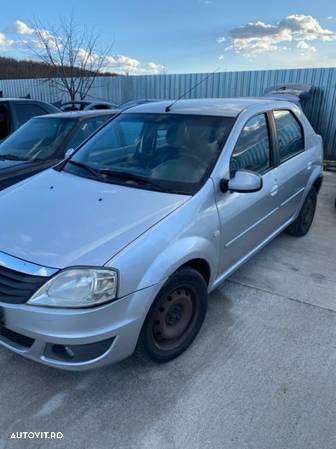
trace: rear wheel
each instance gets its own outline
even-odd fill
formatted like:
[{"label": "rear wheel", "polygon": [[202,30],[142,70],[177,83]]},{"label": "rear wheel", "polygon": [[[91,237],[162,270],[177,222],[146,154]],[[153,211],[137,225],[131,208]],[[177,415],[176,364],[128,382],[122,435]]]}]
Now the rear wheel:
[{"label": "rear wheel", "polygon": [[314,216],[316,208],[317,198],[317,190],[313,187],[308,194],[303,204],[299,214],[295,221],[287,228],[287,232],[291,235],[299,237],[306,235],[310,228],[313,221]]},{"label": "rear wheel", "polygon": [[205,317],[207,309],[207,286],[203,277],[195,270],[191,268],[182,268],[170,277],[159,293],[151,307],[143,325],[139,338],[136,350],[136,354],[143,359],[159,362],[166,362],[176,357],[186,350],[194,340],[200,329]]}]

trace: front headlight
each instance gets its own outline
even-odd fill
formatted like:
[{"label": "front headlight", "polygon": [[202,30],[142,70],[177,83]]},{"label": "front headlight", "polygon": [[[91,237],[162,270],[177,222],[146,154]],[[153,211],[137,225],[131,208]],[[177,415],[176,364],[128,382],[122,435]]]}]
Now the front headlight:
[{"label": "front headlight", "polygon": [[26,304],[60,307],[87,307],[113,300],[116,296],[117,292],[118,277],[117,272],[111,269],[103,268],[74,268],[65,270],[56,275],[40,288],[29,300]]}]

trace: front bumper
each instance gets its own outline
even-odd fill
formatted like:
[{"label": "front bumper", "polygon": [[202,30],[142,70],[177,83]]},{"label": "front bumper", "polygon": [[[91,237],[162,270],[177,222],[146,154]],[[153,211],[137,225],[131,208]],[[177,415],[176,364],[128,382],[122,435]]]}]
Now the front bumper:
[{"label": "front bumper", "polygon": [[161,286],[157,284],[124,297],[111,303],[94,308],[78,309],[61,309],[46,307],[0,303],[2,314],[2,326],[0,326],[0,345],[32,360],[54,367],[70,370],[85,370],[117,362],[131,355],[134,351],[143,322],[150,307]]}]

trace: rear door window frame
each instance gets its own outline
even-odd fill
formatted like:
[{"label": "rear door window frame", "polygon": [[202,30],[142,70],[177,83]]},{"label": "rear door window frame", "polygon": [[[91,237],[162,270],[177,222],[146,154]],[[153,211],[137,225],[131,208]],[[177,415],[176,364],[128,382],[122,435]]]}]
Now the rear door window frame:
[{"label": "rear door window frame", "polygon": [[[304,127],[300,120],[295,113],[295,112],[290,109],[286,108],[274,108],[269,113],[269,119],[272,130],[274,137],[275,156],[276,160],[276,166],[279,166],[306,151],[306,140],[305,136]],[[289,112],[299,125],[300,126],[303,142],[303,147],[301,150],[294,153],[290,155],[286,158],[280,161],[280,153],[279,146],[278,135],[274,113],[277,111],[282,111]]]}]

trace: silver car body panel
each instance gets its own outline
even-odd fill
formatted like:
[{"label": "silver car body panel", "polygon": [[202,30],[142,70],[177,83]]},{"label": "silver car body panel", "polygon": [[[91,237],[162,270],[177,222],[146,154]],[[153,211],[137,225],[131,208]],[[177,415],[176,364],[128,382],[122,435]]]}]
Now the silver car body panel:
[{"label": "silver car body panel", "polygon": [[[185,202],[189,197],[108,184],[50,169],[32,178],[31,182],[0,192],[0,199],[2,215],[1,227],[5,232],[0,233],[0,250],[18,258],[49,267],[60,268],[76,265],[104,265],[108,259],[168,214]],[[21,207],[12,207],[14,202]],[[53,208],[47,205],[53,203]],[[21,224],[24,216],[24,226]]]},{"label": "silver car body panel", "polygon": [[12,270],[26,274],[45,277],[49,277],[55,274],[58,270],[56,269],[39,265],[17,258],[3,252],[0,252],[0,266],[3,267],[8,268]]},{"label": "silver car body panel", "polygon": [[[0,338],[1,345],[19,354],[36,361],[55,367],[71,370],[84,370],[97,367],[118,361],[131,355],[134,350],[140,330],[153,298],[162,286],[158,284],[147,289],[132,294],[111,303],[95,308],[77,310],[73,309],[58,309],[34,306],[5,304],[6,327],[18,333],[32,338],[34,342],[31,347],[27,348],[20,346],[5,338]],[[69,345],[88,344],[103,341],[110,338],[114,338],[110,347],[98,357],[83,362],[75,363],[53,359],[45,355],[45,348],[47,344]]]},{"label": "silver car body panel", "polygon": [[[204,185],[194,196],[176,195],[106,184],[61,172],[50,170],[1,193],[0,202],[4,219],[0,225],[0,250],[12,256],[11,263],[27,261],[31,264],[56,269],[77,265],[104,265],[119,270],[119,300],[91,309],[70,310],[2,303],[6,327],[34,339],[34,343],[30,349],[20,349],[0,336],[0,344],[42,363],[67,369],[85,369],[120,360],[133,352],[146,314],[165,280],[181,266],[195,259],[201,259],[208,264],[210,273],[207,290],[211,291],[295,219],[313,183],[322,176],[323,151],[321,137],[316,135],[300,108],[286,101],[243,99],[217,100],[187,100],[176,103],[170,112],[233,116],[237,119],[210,177]],[[238,138],[249,117],[275,109],[289,109],[298,117],[304,129],[306,150],[263,175],[263,189],[252,193],[222,193],[219,181],[230,178],[230,158]],[[43,351],[46,343],[79,344],[98,341],[110,336],[115,337],[112,346],[97,359],[81,363],[72,364],[46,358]],[[156,102],[135,107],[126,112],[140,112],[163,113],[170,102]],[[21,204],[20,211],[15,205]]]}]

